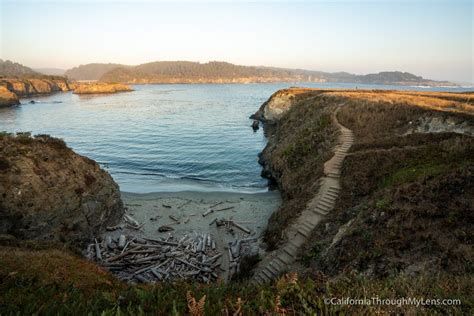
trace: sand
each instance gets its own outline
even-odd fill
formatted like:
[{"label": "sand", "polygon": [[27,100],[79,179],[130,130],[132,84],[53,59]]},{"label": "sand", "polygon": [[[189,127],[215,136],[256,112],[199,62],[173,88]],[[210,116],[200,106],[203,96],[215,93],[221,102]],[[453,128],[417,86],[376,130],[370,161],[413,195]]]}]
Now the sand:
[{"label": "sand", "polygon": [[[140,231],[125,229],[113,232],[114,235],[122,233],[129,235],[135,234],[151,238],[167,238],[171,235],[174,239],[178,239],[187,234],[200,233],[210,233],[215,240],[218,250],[227,254],[228,243],[236,239],[241,239],[251,237],[256,237],[256,241],[251,243],[252,251],[264,255],[265,249],[262,239],[262,234],[272,213],[277,210],[281,203],[279,191],[268,191],[270,192],[250,194],[219,192],[182,192],[170,193],[166,192],[139,194],[122,192],[122,198],[127,209],[126,214],[130,215],[139,223],[143,225]],[[250,235],[235,227],[229,230],[224,227],[219,227],[214,223],[210,226],[214,219],[224,219],[235,221],[251,231]],[[228,255],[222,255],[222,277],[225,281],[228,277],[228,266],[229,262]],[[168,225],[175,230],[168,232],[158,232],[158,227]],[[217,210],[207,215],[201,215],[211,208]],[[174,221],[170,216],[175,217],[179,222]],[[218,211],[227,208],[231,209]]]}]

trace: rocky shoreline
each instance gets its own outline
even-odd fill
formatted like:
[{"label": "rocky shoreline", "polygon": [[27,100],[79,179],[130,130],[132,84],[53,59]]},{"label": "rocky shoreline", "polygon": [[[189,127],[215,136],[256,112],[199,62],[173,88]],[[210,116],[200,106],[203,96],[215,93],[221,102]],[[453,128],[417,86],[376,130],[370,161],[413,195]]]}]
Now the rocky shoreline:
[{"label": "rocky shoreline", "polygon": [[49,95],[55,93],[72,91],[76,94],[106,94],[129,91],[134,91],[128,85],[111,83],[98,83],[72,82],[62,77],[55,77],[51,78],[0,78],[0,107],[5,107],[19,105],[21,98],[27,98],[36,96]]},{"label": "rocky shoreline", "polygon": [[9,90],[5,87],[4,86],[0,86],[0,107],[5,107],[12,106],[20,104],[20,102],[18,96],[14,93]]},{"label": "rocky shoreline", "polygon": [[121,92],[128,92],[134,90],[125,84],[113,83],[82,83],[77,85],[77,87],[73,91],[74,94],[107,94]]}]

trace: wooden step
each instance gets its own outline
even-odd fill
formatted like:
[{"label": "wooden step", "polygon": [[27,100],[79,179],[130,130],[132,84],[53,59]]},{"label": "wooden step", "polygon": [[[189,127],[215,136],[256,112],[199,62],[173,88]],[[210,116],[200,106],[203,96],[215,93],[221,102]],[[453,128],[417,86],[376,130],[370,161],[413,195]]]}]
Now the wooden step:
[{"label": "wooden step", "polygon": [[276,276],[280,275],[279,274],[279,270],[273,266],[271,261],[270,261],[267,266],[267,268],[270,272]]},{"label": "wooden step", "polygon": [[309,238],[309,233],[305,231],[300,228],[298,228],[297,233],[298,233],[307,238],[308,236]]},{"label": "wooden step", "polygon": [[330,190],[327,191],[323,194],[326,195],[336,198],[340,195],[339,194],[332,191],[328,191]]},{"label": "wooden step", "polygon": [[313,209],[313,212],[316,214],[326,216],[329,212],[329,210],[323,210],[317,207]]},{"label": "wooden step", "polygon": [[304,236],[309,237],[310,234],[312,230],[312,228],[309,228],[303,225],[300,225],[299,229],[303,231],[303,233],[304,231],[306,235]]},{"label": "wooden step", "polygon": [[281,265],[275,258],[269,262],[269,265],[273,266],[274,269],[276,269],[276,271],[280,272],[281,270],[285,268],[285,266]]},{"label": "wooden step", "polygon": [[262,275],[265,275],[270,281],[274,280],[276,276],[272,276],[274,275],[266,269],[268,268],[266,267],[260,271],[264,274]]},{"label": "wooden step", "polygon": [[294,259],[294,255],[290,255],[285,252],[279,250],[276,256],[279,260],[284,262],[286,266],[292,263]]},{"label": "wooden step", "polygon": [[334,204],[336,199],[333,197],[331,197],[327,195],[323,195],[321,198],[322,201],[324,201],[328,202],[332,204]]},{"label": "wooden step", "polygon": [[292,250],[291,251],[288,247],[284,246],[282,248],[283,253],[284,252],[291,257],[293,257],[293,259],[296,255],[296,251]]},{"label": "wooden step", "polygon": [[263,272],[264,269],[262,269],[259,273],[260,278],[263,279],[263,283],[268,283],[272,281],[272,279],[270,278],[265,274]]},{"label": "wooden step", "polygon": [[258,285],[262,285],[267,282],[266,281],[266,280],[261,277],[260,274],[255,274],[253,278],[253,279]]},{"label": "wooden step", "polygon": [[282,271],[287,266],[289,262],[287,262],[282,258],[281,254],[276,256],[275,255],[274,260],[278,262],[282,268]]},{"label": "wooden step", "polygon": [[303,222],[302,225],[306,227],[310,230],[313,230],[315,226],[315,224],[314,226],[311,222],[307,221],[305,222]]}]

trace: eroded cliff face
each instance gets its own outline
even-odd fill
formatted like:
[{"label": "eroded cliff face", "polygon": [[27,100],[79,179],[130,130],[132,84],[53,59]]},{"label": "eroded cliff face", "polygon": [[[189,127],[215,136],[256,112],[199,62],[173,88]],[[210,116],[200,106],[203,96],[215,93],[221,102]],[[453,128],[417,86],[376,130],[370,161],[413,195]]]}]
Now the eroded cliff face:
[{"label": "eroded cliff face", "polygon": [[323,91],[315,91],[310,89],[300,88],[291,88],[279,90],[272,95],[259,109],[251,118],[267,123],[275,123],[296,103],[297,103],[300,96],[305,95],[310,92],[315,95],[320,93]]},{"label": "eroded cliff face", "polygon": [[5,79],[0,79],[0,86],[4,86],[10,91],[14,93],[19,97],[27,97],[37,95],[43,95],[61,91],[69,91],[71,90],[68,83],[66,79],[38,79],[34,78],[30,79],[19,79],[13,78],[11,79],[7,78]]},{"label": "eroded cliff face", "polygon": [[10,91],[5,87],[4,86],[0,86],[0,107],[4,107],[9,106],[16,105],[20,103],[17,95]]},{"label": "eroded cliff face", "polygon": [[74,90],[73,94],[104,94],[121,92],[134,91],[128,85],[115,83],[84,83],[82,84],[78,84]]},{"label": "eroded cliff face", "polygon": [[0,234],[12,235],[19,239],[56,240],[74,243],[80,243],[101,232],[108,225],[112,225],[118,222],[123,214],[123,207],[118,186],[107,172],[101,169],[97,163],[92,160],[75,153],[60,140],[47,136],[37,136],[33,138],[26,134],[21,134],[16,136],[0,135]]}]

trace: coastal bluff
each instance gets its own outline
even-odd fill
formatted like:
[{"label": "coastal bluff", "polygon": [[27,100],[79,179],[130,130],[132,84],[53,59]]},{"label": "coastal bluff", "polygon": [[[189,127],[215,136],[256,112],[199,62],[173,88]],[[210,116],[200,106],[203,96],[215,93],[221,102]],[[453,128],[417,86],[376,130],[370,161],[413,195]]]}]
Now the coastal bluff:
[{"label": "coastal bluff", "polygon": [[297,96],[301,94],[307,93],[310,89],[300,88],[289,88],[285,89],[279,90],[273,94],[271,96],[267,101],[263,103],[257,112],[249,118],[257,120],[267,123],[274,123],[278,121],[297,101]]},{"label": "coastal bluff", "polygon": [[0,107],[4,107],[16,105],[20,104],[18,96],[14,93],[10,91],[5,87],[4,86],[0,86]]},{"label": "coastal bluff", "polygon": [[109,225],[113,225],[120,221],[123,214],[123,206],[118,186],[107,172],[101,169],[95,161],[79,155],[66,146],[62,140],[43,135],[32,137],[27,133],[18,133],[14,135],[3,133],[0,138],[0,235],[11,236],[19,240],[58,241],[80,244],[103,231]]},{"label": "coastal bluff", "polygon": [[134,90],[125,84],[111,83],[78,83],[76,87],[73,92],[75,94],[108,94],[113,93],[133,91]]},{"label": "coastal bluff", "polygon": [[40,95],[47,95],[56,92],[66,91],[70,91],[71,89],[68,82],[65,78],[60,79],[32,78],[28,79],[18,78],[5,78],[0,80],[0,86],[2,86],[14,93],[19,97],[28,97]]}]

